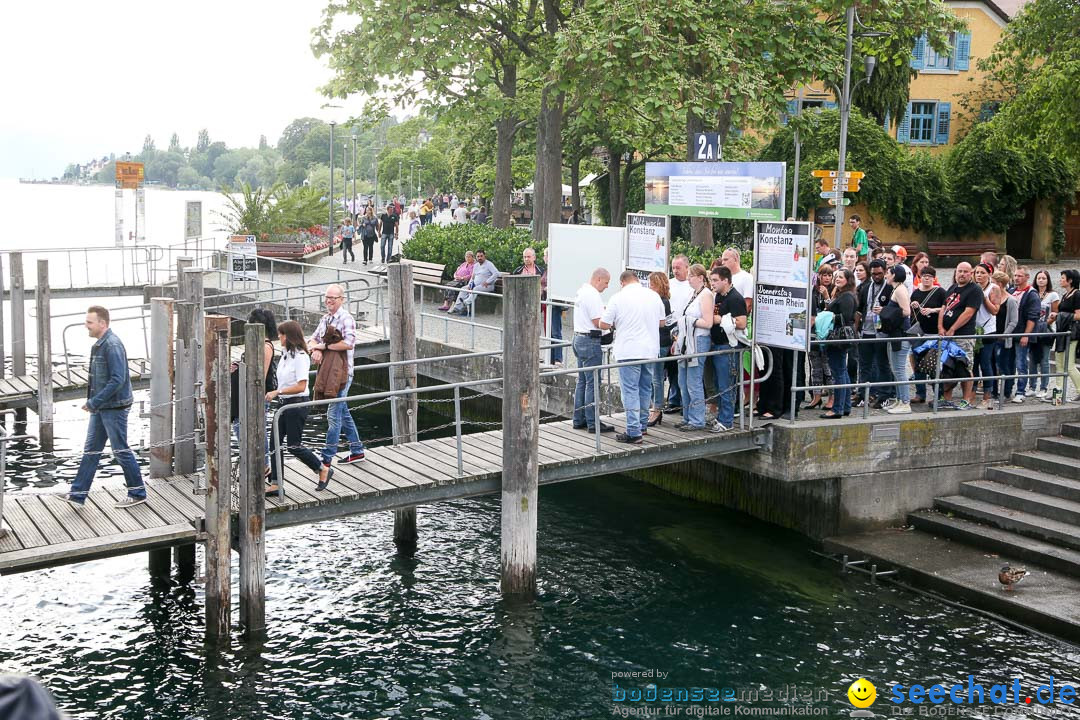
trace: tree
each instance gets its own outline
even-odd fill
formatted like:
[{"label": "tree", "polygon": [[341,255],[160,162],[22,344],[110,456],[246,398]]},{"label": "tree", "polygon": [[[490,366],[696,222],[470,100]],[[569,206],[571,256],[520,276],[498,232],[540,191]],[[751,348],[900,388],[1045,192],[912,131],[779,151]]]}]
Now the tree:
[{"label": "tree", "polygon": [[196,152],[205,153],[209,148],[211,143],[208,130],[204,128],[199,131],[195,148]]},{"label": "tree", "polygon": [[178,135],[175,131],[171,136],[168,148],[168,152],[182,153],[183,151],[182,147],[181,147]]},{"label": "tree", "polygon": [[144,139],[142,150],[144,155],[149,152],[153,152],[155,149],[155,145],[154,141],[151,136],[152,135],[147,134]]},{"label": "tree", "polygon": [[258,147],[260,151],[268,148],[268,142],[265,134],[261,134],[259,138]]}]

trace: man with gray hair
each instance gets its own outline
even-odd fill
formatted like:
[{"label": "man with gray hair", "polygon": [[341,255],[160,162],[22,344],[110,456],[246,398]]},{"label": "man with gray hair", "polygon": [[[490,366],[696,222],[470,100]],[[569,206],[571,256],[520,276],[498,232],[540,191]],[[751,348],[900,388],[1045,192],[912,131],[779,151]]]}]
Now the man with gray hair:
[{"label": "man with gray hair", "polygon": [[731,285],[745,301],[747,314],[752,311],[754,294],[755,290],[753,276],[741,268],[741,254],[738,248],[730,247],[723,251],[721,261],[722,266],[727,268],[731,274]]},{"label": "man with gray hair", "polygon": [[[669,279],[670,298],[669,302],[673,314],[677,316],[681,314],[692,299],[693,291],[689,283],[689,269],[690,265],[688,257],[683,254],[678,254],[671,261],[672,275]],[[677,413],[681,411],[681,394],[676,373],[674,377],[669,376],[669,388],[667,404],[663,409],[663,413]]]},{"label": "man with gray hair", "polygon": [[[593,272],[589,281],[579,288],[574,304],[574,334],[572,346],[579,368],[584,369],[602,364],[601,334],[600,323],[604,308],[601,293],[606,290],[610,282],[610,272],[599,266]],[[577,372],[574,402],[573,429],[586,429],[595,433],[596,420],[599,416],[596,405],[596,390],[593,371]],[[602,432],[613,432],[615,427],[602,422],[600,428]]]}]

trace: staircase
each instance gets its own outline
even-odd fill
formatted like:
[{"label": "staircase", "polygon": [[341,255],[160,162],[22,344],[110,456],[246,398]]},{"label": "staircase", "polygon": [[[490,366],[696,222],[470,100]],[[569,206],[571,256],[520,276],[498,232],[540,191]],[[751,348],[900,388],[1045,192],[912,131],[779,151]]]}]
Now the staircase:
[{"label": "staircase", "polygon": [[986,468],[984,479],[962,483],[959,495],[936,498],[933,509],[909,513],[909,522],[918,530],[998,554],[1004,562],[1027,563],[1080,579],[1080,423],[1063,425],[1061,436],[1039,438],[1034,451],[1013,453],[1011,465]]}]

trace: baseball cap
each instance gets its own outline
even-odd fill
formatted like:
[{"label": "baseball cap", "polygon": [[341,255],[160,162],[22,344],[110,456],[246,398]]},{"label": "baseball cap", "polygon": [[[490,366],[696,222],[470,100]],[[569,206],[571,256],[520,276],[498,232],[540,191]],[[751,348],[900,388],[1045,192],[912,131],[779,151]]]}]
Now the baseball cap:
[{"label": "baseball cap", "polygon": [[890,249],[901,259],[906,259],[907,255],[906,249],[901,245],[895,245]]}]

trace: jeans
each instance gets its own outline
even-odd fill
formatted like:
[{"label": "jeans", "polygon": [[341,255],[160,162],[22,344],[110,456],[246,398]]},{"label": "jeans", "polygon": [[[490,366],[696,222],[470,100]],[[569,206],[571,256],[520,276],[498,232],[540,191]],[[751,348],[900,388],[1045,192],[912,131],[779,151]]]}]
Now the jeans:
[{"label": "jeans", "polygon": [[[1032,343],[1032,339],[1028,338],[1029,345],[1026,347],[1020,345],[1021,338],[1013,338],[1016,372],[1022,376],[1028,374],[1028,349]],[[1024,395],[1026,391],[1028,380],[1026,377],[1019,377],[1016,382],[1017,394]]]},{"label": "jeans", "polygon": [[71,487],[70,497],[78,502],[84,502],[89,491],[101,458],[100,454],[108,440],[115,458],[122,468],[128,491],[128,496],[132,498],[146,498],[146,493],[140,469],[133,453],[129,448],[127,440],[127,423],[129,408],[103,409],[90,414],[90,422],[84,447],[84,454],[80,462],[75,479]]},{"label": "jeans", "polygon": [[[652,382],[652,402],[654,409],[661,411],[664,406],[665,397],[664,388],[664,380],[670,369],[674,369],[677,374],[677,363],[670,363],[658,362],[653,365],[651,374]],[[659,356],[659,358],[668,358],[670,355],[670,344],[667,347],[661,346]]]},{"label": "jeans", "polygon": [[347,262],[350,255],[353,262],[356,260],[354,251],[353,250],[353,238],[349,237],[350,238],[342,238],[341,252],[343,257],[343,262]]},{"label": "jeans", "polygon": [[1067,344],[1066,351],[1055,353],[1056,372],[1060,373],[1065,371],[1066,361],[1068,361],[1068,393],[1063,393],[1063,400],[1066,401],[1080,393],[1080,368],[1075,360],[1078,344],[1078,340],[1070,340]]},{"label": "jeans", "polygon": [[[729,428],[733,426],[734,418],[734,400],[736,388],[735,366],[739,358],[739,352],[717,354],[710,358],[714,367],[716,379],[717,399],[717,421]],[[731,349],[729,345],[711,345],[711,350]]]},{"label": "jeans", "polygon": [[[987,342],[984,338],[982,346],[976,355],[975,362],[976,367],[982,377],[991,377],[997,374],[996,370],[998,366],[997,357],[1000,346],[1004,344],[1003,340]],[[983,380],[983,392],[997,399],[997,380]]]},{"label": "jeans", "polygon": [[[996,346],[995,353],[997,372],[1000,375],[1013,375],[1016,371],[1016,348],[1012,347],[1006,348],[1004,340],[993,344]],[[1015,380],[1010,377],[1003,381],[1003,388],[1001,398],[1006,399],[1012,394]]]},{"label": "jeans", "polygon": [[[826,348],[826,356],[833,377],[833,381],[839,385],[850,384],[850,379],[848,373],[847,363],[848,349],[840,350],[829,344]],[[851,388],[835,388],[832,412],[841,415],[851,413]]]},{"label": "jeans", "polygon": [[[699,357],[679,361],[679,386],[681,391],[683,415],[684,420],[688,425],[698,428],[703,428],[705,423],[705,404],[703,380],[704,367],[708,359]],[[708,335],[694,337],[694,353],[703,353],[708,352],[711,345],[711,341]]]},{"label": "jeans", "polygon": [[903,403],[910,403],[910,386],[908,382],[909,358],[911,345],[909,341],[904,340],[898,343],[899,349],[893,349],[896,344],[895,341],[889,343],[889,354],[892,374],[896,382],[902,383],[896,387],[896,398]]},{"label": "jeans", "polygon": [[[551,337],[555,340],[561,340],[563,336],[562,333],[562,315],[565,308],[559,306],[551,305]],[[563,360],[563,346],[552,348],[551,353],[551,359],[552,363],[561,363]]]},{"label": "jeans", "polygon": [[[591,432],[595,430],[595,420],[599,414],[598,410],[595,406],[594,372],[578,372],[577,377],[574,400],[573,425],[577,427],[587,426]],[[578,368],[585,368],[600,365],[602,361],[602,350],[599,338],[594,338],[575,333],[572,345]]]},{"label": "jeans", "polygon": [[[350,455],[364,453],[364,447],[359,435],[354,421],[345,402],[328,405],[327,414],[328,427],[325,446],[322,453],[322,459],[324,464],[329,466],[337,452],[339,439],[343,428],[350,448]],[[352,380],[351,376],[337,397],[346,397]]]},{"label": "jeans", "polygon": [[382,234],[380,242],[380,252],[381,262],[384,263],[388,262],[392,254],[394,246],[394,237],[391,235]]},{"label": "jeans", "polygon": [[[860,383],[871,383],[888,382],[892,380],[892,375],[889,362],[887,344],[882,342],[864,342],[858,344],[859,378]],[[881,399],[893,398],[895,394],[892,387],[872,387],[870,392],[871,396]],[[833,381],[840,384],[834,370],[833,372]]]},{"label": "jeans", "polygon": [[1038,384],[1040,390],[1044,391],[1048,390],[1050,377],[1050,357],[1052,350],[1052,346],[1044,343],[1032,343],[1028,345],[1029,361],[1029,366],[1030,370],[1033,374],[1037,373],[1040,377],[1031,379],[1033,389]]},{"label": "jeans", "polygon": [[648,413],[652,392],[652,384],[650,366],[646,364],[619,367],[621,398],[626,414],[626,435],[633,437],[639,437],[647,429]]},{"label": "jeans", "polygon": [[[279,457],[270,467],[271,472],[270,476],[273,483],[277,481],[277,466],[279,461],[283,466],[284,460],[284,453],[286,449],[306,466],[317,473],[322,469],[319,458],[313,451],[303,445],[302,433],[304,425],[310,410],[309,406],[285,411],[281,412],[276,430],[280,450]],[[289,404],[293,404],[311,399],[307,394],[297,399],[287,399],[282,402],[282,407],[287,408]]]},{"label": "jeans", "polygon": [[376,237],[372,235],[373,236],[362,236],[361,240],[363,248],[363,261],[366,263],[373,260],[373,253]]}]

